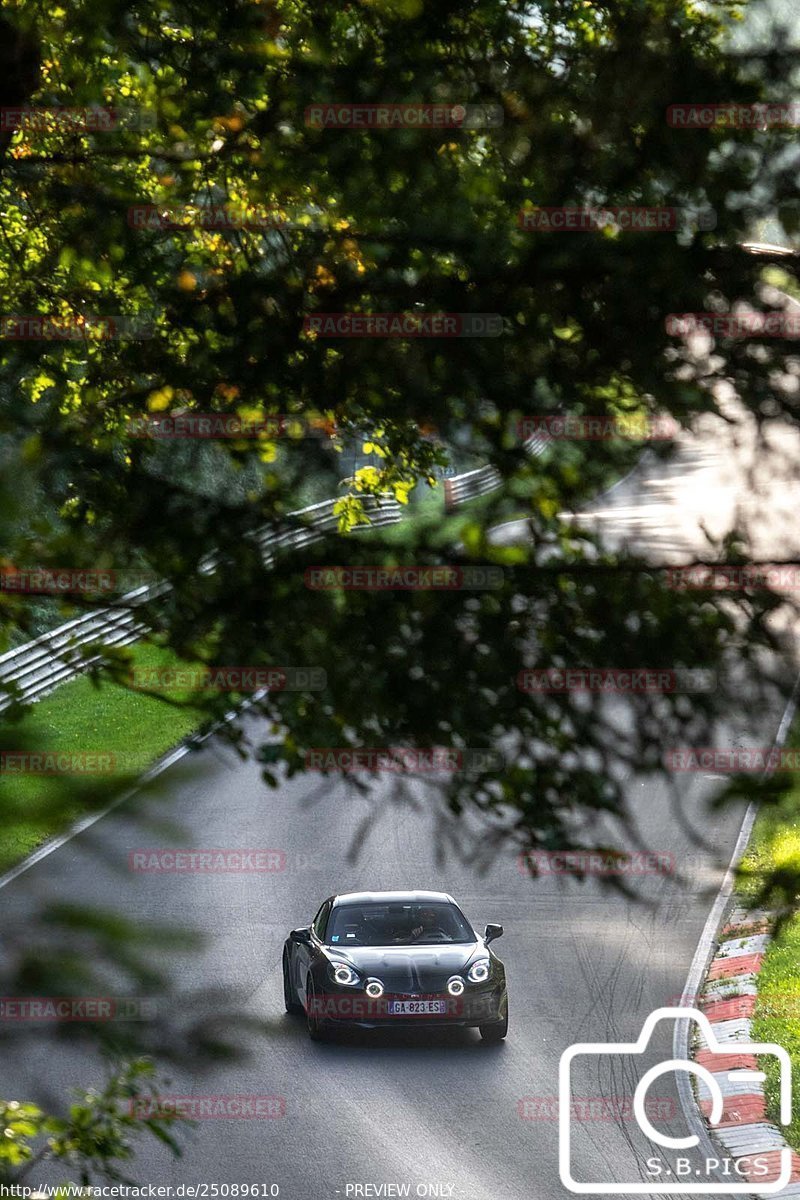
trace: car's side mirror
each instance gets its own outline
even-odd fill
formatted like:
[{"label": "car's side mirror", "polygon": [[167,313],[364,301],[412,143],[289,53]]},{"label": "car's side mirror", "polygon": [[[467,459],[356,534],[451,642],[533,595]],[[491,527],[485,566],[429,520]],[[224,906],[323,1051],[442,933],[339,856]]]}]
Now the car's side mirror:
[{"label": "car's side mirror", "polygon": [[311,944],[310,928],[300,928],[291,931],[290,936],[290,940],[296,944],[307,945]]},{"label": "car's side mirror", "polygon": [[502,924],[491,923],[486,925],[484,936],[484,940],[487,944],[503,935],[504,930]]}]

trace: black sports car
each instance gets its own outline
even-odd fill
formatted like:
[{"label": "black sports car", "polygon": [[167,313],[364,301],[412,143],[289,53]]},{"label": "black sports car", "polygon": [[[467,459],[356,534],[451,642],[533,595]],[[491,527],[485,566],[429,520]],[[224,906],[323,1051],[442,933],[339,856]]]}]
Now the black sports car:
[{"label": "black sports car", "polygon": [[286,1011],[305,1014],[309,1036],[316,1041],[336,1025],[379,1027],[437,1025],[478,1027],[483,1039],[495,1043],[507,1036],[508,1004],[504,966],[488,944],[503,934],[502,925],[488,924],[482,937],[475,932],[450,894],[422,891],[418,892],[364,892],[344,894],[325,899],[310,927],[292,930],[283,949],[283,982]]}]

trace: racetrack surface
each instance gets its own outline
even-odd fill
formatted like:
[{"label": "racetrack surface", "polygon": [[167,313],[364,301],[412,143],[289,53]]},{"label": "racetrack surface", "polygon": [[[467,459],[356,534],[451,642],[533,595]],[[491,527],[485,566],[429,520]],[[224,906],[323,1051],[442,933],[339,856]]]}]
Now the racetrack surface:
[{"label": "racetrack surface", "polygon": [[[635,878],[636,899],[607,890],[599,881],[526,876],[511,855],[501,855],[483,872],[450,853],[440,862],[435,851],[443,823],[434,783],[410,782],[406,801],[387,803],[395,783],[381,780],[366,799],[346,785],[306,776],[267,790],[254,761],[242,761],[229,749],[211,742],[0,891],[0,923],[14,940],[40,936],[35,915],[47,901],[118,910],[143,928],[169,923],[200,931],[205,943],[198,951],[163,949],[158,961],[170,972],[173,990],[158,1001],[177,1032],[190,1018],[235,1040],[241,1056],[172,1070],[167,1094],[283,1096],[286,1113],[277,1119],[205,1120],[187,1134],[184,1158],[175,1162],[164,1148],[146,1145],[131,1171],[141,1183],[275,1183],[290,1200],[382,1194],[353,1190],[353,1185],[408,1185],[413,1197],[419,1185],[440,1184],[438,1195],[468,1200],[549,1200],[569,1194],[559,1181],[556,1121],[542,1118],[548,1107],[519,1101],[557,1096],[559,1055],[574,1041],[634,1040],[649,1012],[680,997],[694,951],[741,823],[742,811],[708,809],[720,780],[693,774],[680,779],[679,810],[668,784],[630,777],[625,791],[642,838],[652,850],[674,854],[678,873]],[[416,887],[450,891],[476,926],[499,920],[507,931],[496,947],[508,973],[511,1022],[505,1045],[482,1045],[477,1031],[337,1034],[328,1044],[310,1043],[301,1020],[283,1014],[279,949],[290,928],[309,923],[322,899],[336,891]],[[741,502],[754,519],[753,541],[759,553],[790,554],[788,514],[797,513],[797,493],[789,464],[781,468],[790,435],[784,434],[766,480],[773,490],[755,502],[749,468],[757,459],[747,427],[736,432],[709,420],[698,437],[685,436],[671,462],[651,461],[596,505],[595,519],[609,540],[625,539],[661,563],[703,549],[702,522],[724,529]],[[100,1067],[87,1048],[30,1027],[1,1047],[0,1094],[58,1102],[66,1089],[99,1079]],[[286,869],[266,874],[162,875],[130,872],[127,855],[139,847],[270,847],[286,852]],[[629,1119],[586,1121],[577,1140],[574,1163],[578,1178],[641,1180],[644,1142]],[[754,721],[745,704],[731,718],[727,736],[762,745],[774,736],[786,701],[777,694]],[[580,1075],[577,1090],[582,1097],[630,1096],[633,1078],[608,1068]],[[671,1030],[661,1030],[646,1065],[668,1055]],[[55,1183],[64,1172],[42,1171],[25,1182]],[[654,1091],[674,1102],[675,1087],[663,1079]],[[350,851],[366,817],[369,821],[357,858]],[[524,537],[523,525],[503,528],[500,537]],[[685,1133],[679,1112],[664,1127]],[[258,721],[248,717],[246,731],[257,739]]]}]

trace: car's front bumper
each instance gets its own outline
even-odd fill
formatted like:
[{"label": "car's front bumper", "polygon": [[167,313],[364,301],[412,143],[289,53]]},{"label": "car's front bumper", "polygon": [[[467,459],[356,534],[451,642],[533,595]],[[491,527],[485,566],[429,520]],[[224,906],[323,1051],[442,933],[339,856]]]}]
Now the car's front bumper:
[{"label": "car's front bumper", "polygon": [[[366,1028],[435,1027],[449,1026],[474,1027],[500,1021],[503,1017],[507,1001],[504,983],[489,982],[484,984],[470,984],[461,996],[454,997],[446,993],[403,994],[397,993],[386,993],[378,999],[371,999],[362,991],[346,993],[336,990],[315,994],[313,1004],[313,1011],[319,1023],[333,1028],[339,1026],[355,1026]],[[434,1001],[444,1005],[444,1012],[392,1013],[389,1007],[392,1001]]]}]

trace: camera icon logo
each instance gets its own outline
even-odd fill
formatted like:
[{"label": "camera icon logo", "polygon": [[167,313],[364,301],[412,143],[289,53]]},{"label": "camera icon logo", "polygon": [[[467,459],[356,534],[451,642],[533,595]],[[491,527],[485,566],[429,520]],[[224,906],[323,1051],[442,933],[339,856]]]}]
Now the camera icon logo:
[{"label": "camera icon logo", "polygon": [[[787,1051],[776,1043],[737,1042],[719,1043],[708,1019],[700,1010],[686,1007],[662,1007],[647,1016],[637,1041],[628,1043],[576,1043],[566,1049],[561,1056],[559,1071],[559,1172],[563,1187],[575,1194],[635,1195],[670,1194],[695,1195],[768,1195],[779,1191],[789,1183],[792,1171],[792,1152],[788,1146],[781,1149],[779,1177],[762,1184],[753,1179],[742,1182],[689,1182],[663,1173],[647,1182],[605,1182],[576,1180],[572,1173],[572,1126],[571,1121],[573,1062],[580,1057],[639,1056],[646,1051],[656,1024],[662,1020],[692,1020],[698,1025],[708,1051],[722,1056],[741,1053],[775,1056],[780,1066],[779,1108],[781,1125],[788,1125],[791,1119],[791,1063]],[[715,1073],[693,1060],[673,1058],[654,1065],[641,1076],[633,1097],[633,1115],[640,1129],[652,1143],[667,1150],[686,1150],[699,1146],[699,1138],[693,1134],[681,1137],[670,1136],[655,1129],[645,1110],[646,1094],[651,1084],[663,1075],[684,1071],[703,1081],[711,1097],[710,1123],[713,1129],[722,1120],[724,1099],[718,1078],[722,1073],[732,1083],[762,1083],[765,1078],[764,1072],[744,1069],[725,1070]]]}]

